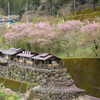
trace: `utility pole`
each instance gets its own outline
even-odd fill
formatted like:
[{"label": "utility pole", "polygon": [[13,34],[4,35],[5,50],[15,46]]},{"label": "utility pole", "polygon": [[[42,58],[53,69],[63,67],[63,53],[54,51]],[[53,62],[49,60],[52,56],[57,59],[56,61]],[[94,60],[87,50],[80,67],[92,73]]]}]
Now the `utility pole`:
[{"label": "utility pole", "polygon": [[76,0],[74,0],[74,7],[75,17],[76,15]]}]

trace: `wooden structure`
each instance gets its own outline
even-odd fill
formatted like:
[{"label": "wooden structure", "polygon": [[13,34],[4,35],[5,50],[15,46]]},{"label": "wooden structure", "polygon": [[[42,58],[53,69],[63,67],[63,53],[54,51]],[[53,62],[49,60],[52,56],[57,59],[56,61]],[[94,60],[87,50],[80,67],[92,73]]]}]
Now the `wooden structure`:
[{"label": "wooden structure", "polygon": [[51,66],[55,66],[55,67],[59,66],[61,59],[57,57],[47,53],[39,54],[26,51],[23,51],[23,50],[19,48],[20,49],[13,48],[8,49],[10,50],[0,50],[1,52],[1,56],[3,53],[3,56],[6,60],[11,61],[9,60],[17,62],[21,64],[35,66],[33,65],[43,66],[47,67],[46,66],[50,67]]},{"label": "wooden structure", "polygon": [[34,58],[35,64],[37,64],[47,66],[58,66],[61,60],[61,59],[57,57],[47,53],[45,53],[32,57],[33,60]]},{"label": "wooden structure", "polygon": [[15,48],[11,48],[8,50],[1,50],[1,51],[3,54],[5,59],[10,60],[14,60],[15,57],[16,59],[16,54],[20,53],[21,51],[22,53],[22,49],[21,48],[17,49]]},{"label": "wooden structure", "polygon": [[34,64],[34,60],[33,62],[32,57],[38,55],[37,53],[27,52],[29,51],[24,51],[21,53],[19,53],[16,55],[17,59],[16,59],[19,63],[23,63],[29,65],[30,65]]}]

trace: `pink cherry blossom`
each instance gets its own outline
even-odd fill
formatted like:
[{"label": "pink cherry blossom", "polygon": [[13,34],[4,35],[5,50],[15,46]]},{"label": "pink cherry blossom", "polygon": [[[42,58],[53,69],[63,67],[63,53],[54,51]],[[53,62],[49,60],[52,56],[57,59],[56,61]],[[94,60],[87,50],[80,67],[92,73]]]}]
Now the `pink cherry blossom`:
[{"label": "pink cherry blossom", "polygon": [[100,29],[100,25],[97,23],[93,23],[95,24],[89,24],[85,26],[82,28],[82,32],[85,33],[91,34],[99,31]]},{"label": "pink cherry blossom", "polygon": [[79,29],[80,29],[80,27],[84,24],[82,22],[73,20],[71,21],[67,21],[66,23],[58,24],[58,28],[61,30],[71,31],[75,31]]},{"label": "pink cherry blossom", "polygon": [[33,29],[33,24],[31,23],[26,24],[24,23],[19,23],[21,24],[16,24],[13,26],[11,26],[13,27],[9,29],[11,30],[7,31],[9,32],[5,34],[5,37],[6,41],[11,42],[12,41],[21,39],[28,36],[28,35]]},{"label": "pink cherry blossom", "polygon": [[35,28],[44,29],[50,31],[56,30],[55,29],[55,27],[51,25],[50,24],[50,23],[41,22],[37,24],[36,23]]}]

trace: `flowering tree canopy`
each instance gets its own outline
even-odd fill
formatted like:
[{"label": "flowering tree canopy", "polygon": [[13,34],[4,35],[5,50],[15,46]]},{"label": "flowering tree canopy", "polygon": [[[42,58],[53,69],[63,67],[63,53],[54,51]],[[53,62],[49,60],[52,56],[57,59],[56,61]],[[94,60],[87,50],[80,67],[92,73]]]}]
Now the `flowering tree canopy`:
[{"label": "flowering tree canopy", "polygon": [[65,23],[59,24],[58,27],[60,30],[69,31],[74,31],[80,29],[80,27],[84,24],[82,22],[74,20],[70,21],[68,21]]},{"label": "flowering tree canopy", "polygon": [[36,23],[35,28],[46,30],[49,31],[51,31],[55,30],[55,26],[54,28],[50,23],[43,22],[41,22],[37,24]]},{"label": "flowering tree canopy", "polygon": [[58,40],[59,42],[62,35],[62,33],[58,31],[57,27],[54,25],[49,24],[51,23],[41,22],[39,23],[34,25],[31,23],[26,24],[24,23],[20,24],[16,24],[9,29],[8,33],[5,34],[5,38],[8,43],[16,43],[13,41],[18,41],[22,39],[23,38],[27,37],[29,41],[28,42],[34,45],[36,45],[40,47],[43,47],[44,46],[48,48],[49,46],[50,48],[51,43],[53,46],[53,43],[57,43]]},{"label": "flowering tree canopy", "polygon": [[15,41],[16,40],[22,39],[23,37],[27,37],[28,33],[30,33],[33,29],[33,24],[31,23],[26,24],[22,23],[23,24],[16,24],[13,26],[12,27],[5,35],[5,38],[8,43],[11,43]]},{"label": "flowering tree canopy", "polygon": [[[85,36],[86,36],[86,38],[84,39],[85,41],[91,42],[93,45],[95,52],[96,56],[98,56],[97,52],[100,43],[99,42],[100,42],[100,25],[98,23],[88,24],[88,25],[86,25],[84,27],[82,27],[82,33],[84,33]],[[87,37],[89,37],[87,38]],[[88,39],[88,38],[90,38]]]},{"label": "flowering tree canopy", "polygon": [[[43,50],[44,48],[47,50],[45,51],[53,49],[56,51],[56,50],[60,50],[64,49],[67,53],[67,55],[69,55],[69,51],[67,50],[72,50],[74,53],[75,56],[75,52],[80,44],[90,45],[91,46],[97,50],[99,46],[100,42],[100,24],[96,23],[90,24],[92,23],[82,24],[84,23],[77,20],[73,20],[71,21],[67,21],[64,23],[56,24],[52,24],[45,22],[40,22],[36,24],[30,23],[25,24],[25,23],[14,24],[11,28],[9,28],[7,33],[4,36],[7,42],[8,43],[12,44],[15,46],[18,45],[24,47],[23,45],[26,44],[24,45],[30,48],[33,47],[33,49],[37,49],[41,48]],[[84,40],[86,42],[84,42],[80,40]],[[97,51],[96,54],[97,56]]]},{"label": "flowering tree canopy", "polygon": [[97,23],[93,23],[95,24],[89,24],[83,27],[82,28],[82,32],[93,36],[94,35],[99,34],[100,29],[100,25]]},{"label": "flowering tree canopy", "polygon": [[57,38],[61,35],[57,32],[56,27],[48,23],[41,22],[35,25],[34,26],[34,30],[27,36],[32,40],[29,42],[33,43],[37,43],[41,46],[43,46],[50,43],[55,42],[60,38]]}]

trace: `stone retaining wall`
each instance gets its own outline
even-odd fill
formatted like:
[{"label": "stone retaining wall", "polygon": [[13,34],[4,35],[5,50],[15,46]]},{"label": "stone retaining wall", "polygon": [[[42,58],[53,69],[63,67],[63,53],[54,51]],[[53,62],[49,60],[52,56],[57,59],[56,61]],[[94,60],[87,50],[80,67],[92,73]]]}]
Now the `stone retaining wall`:
[{"label": "stone retaining wall", "polygon": [[51,91],[50,87],[48,90],[48,88],[44,88],[40,86],[36,86],[38,87],[33,88],[33,90],[31,91],[29,100],[71,100],[75,99],[76,100],[76,98],[78,98],[80,96],[84,96],[84,94],[83,90],[78,89],[74,90],[76,89],[72,89],[65,91],[63,90],[62,92],[61,89],[58,89],[58,92],[56,89],[56,92],[53,88]]},{"label": "stone retaining wall", "polygon": [[74,98],[76,98],[81,95],[85,95],[84,94],[85,91],[77,88],[74,84],[74,82],[71,78],[69,74],[68,74],[66,69],[62,68],[58,69],[51,69],[35,68],[27,66],[19,66],[18,64],[18,66],[14,64],[9,64],[6,66],[1,66],[0,64],[0,75],[7,78],[15,79],[21,81],[27,81],[32,83],[36,83],[36,87],[34,87],[31,91],[29,100],[37,100],[35,99],[44,100],[70,100]]},{"label": "stone retaining wall", "polygon": [[52,76],[56,74],[56,72],[59,73],[57,72],[62,73],[64,72],[64,69],[50,69],[52,70],[44,69],[36,68],[25,66],[21,66],[17,65],[19,66],[12,64],[7,64],[9,65],[5,66],[0,65],[0,76],[7,78],[15,79],[21,81],[36,82],[38,83],[38,79],[40,82],[41,79],[45,79],[43,78],[47,76]]}]

